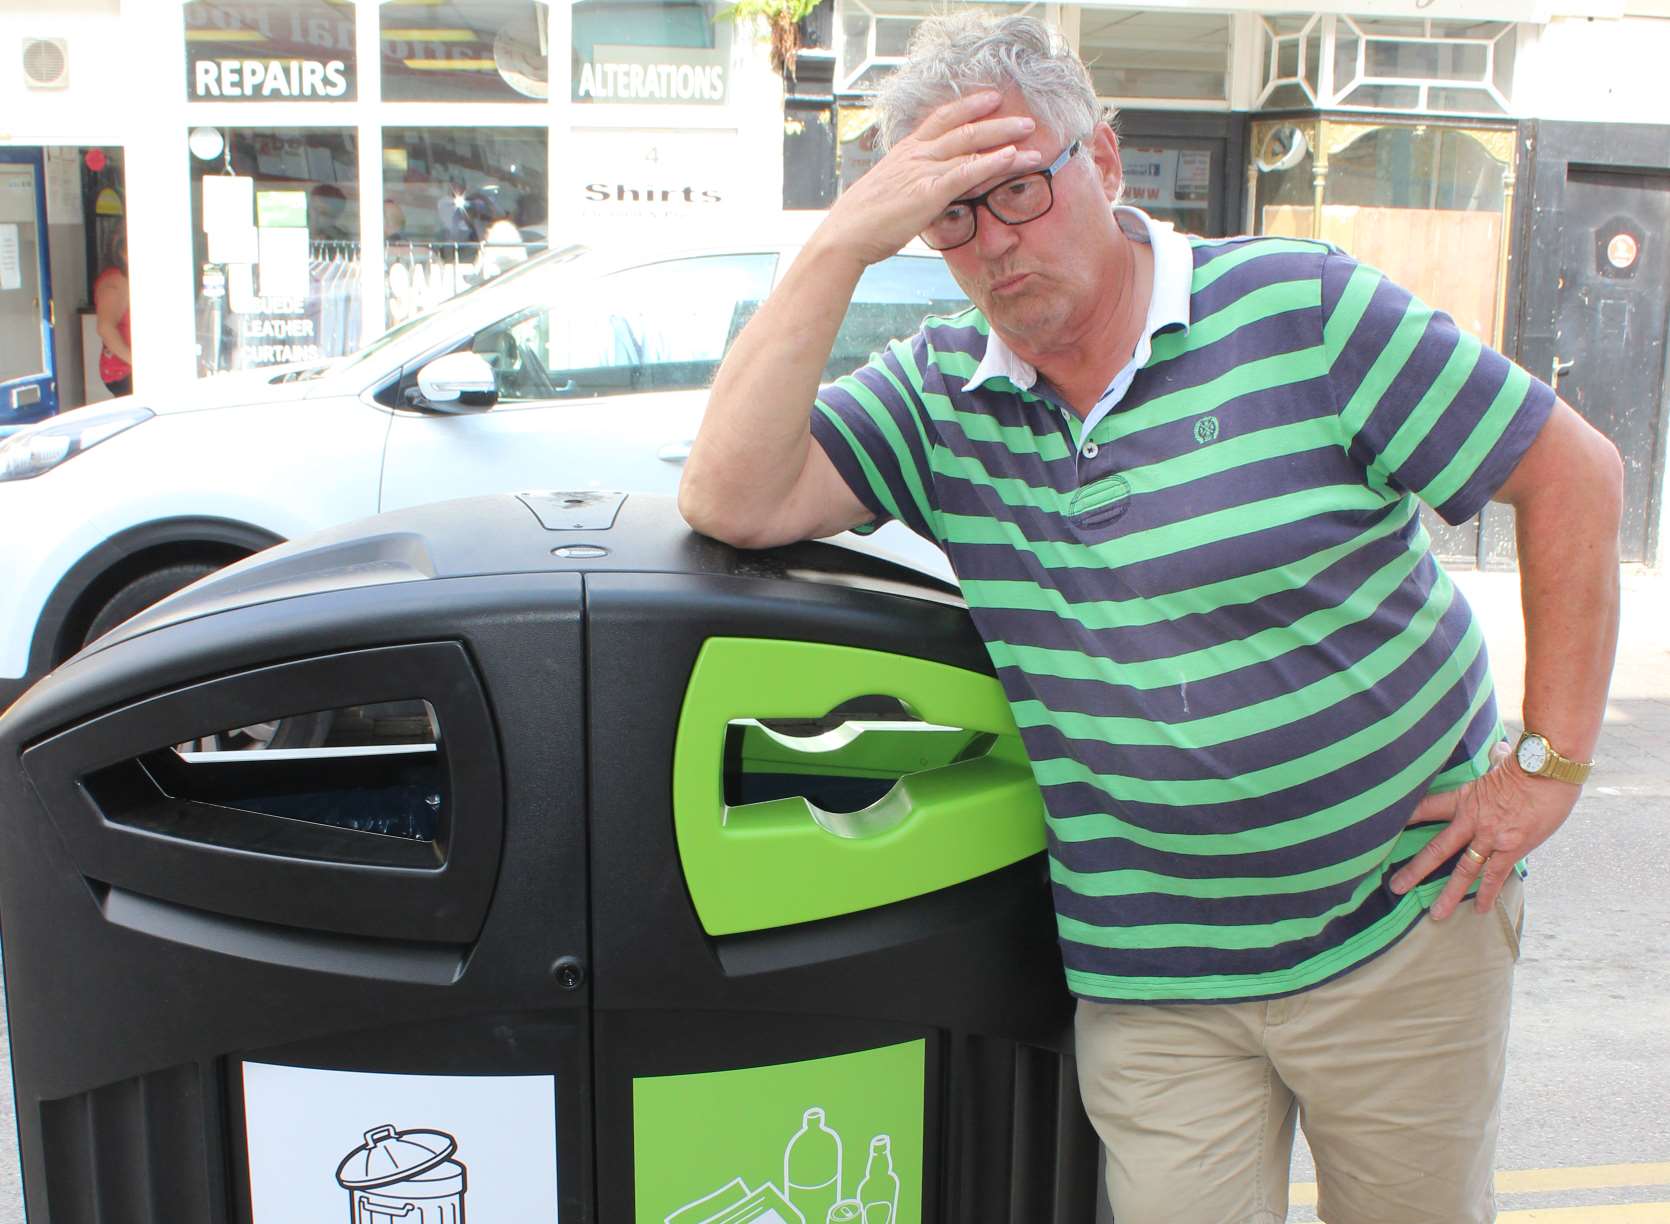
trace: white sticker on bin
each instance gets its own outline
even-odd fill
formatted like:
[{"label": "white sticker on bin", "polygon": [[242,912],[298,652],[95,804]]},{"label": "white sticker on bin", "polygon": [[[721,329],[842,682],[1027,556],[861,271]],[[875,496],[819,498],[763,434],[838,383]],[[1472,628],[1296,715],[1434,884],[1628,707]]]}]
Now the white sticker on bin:
[{"label": "white sticker on bin", "polygon": [[550,1076],[466,1076],[369,1073],[246,1062],[242,1065],[253,1224],[343,1218],[368,1221],[388,1215],[412,1221],[471,1219],[558,1219],[555,1078]]}]

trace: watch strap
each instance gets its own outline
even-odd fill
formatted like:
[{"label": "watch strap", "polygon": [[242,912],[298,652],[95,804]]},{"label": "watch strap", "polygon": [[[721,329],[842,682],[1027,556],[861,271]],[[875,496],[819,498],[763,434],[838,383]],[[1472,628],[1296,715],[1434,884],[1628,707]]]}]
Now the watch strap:
[{"label": "watch strap", "polygon": [[1586,781],[1593,769],[1593,762],[1577,762],[1560,755],[1550,747],[1548,758],[1540,772],[1544,776],[1560,781],[1580,785]]}]

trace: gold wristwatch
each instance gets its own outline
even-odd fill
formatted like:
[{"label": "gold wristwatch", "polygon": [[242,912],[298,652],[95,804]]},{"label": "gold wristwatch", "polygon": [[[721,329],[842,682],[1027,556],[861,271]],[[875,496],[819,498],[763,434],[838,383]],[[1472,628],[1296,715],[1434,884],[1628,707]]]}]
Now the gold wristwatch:
[{"label": "gold wristwatch", "polygon": [[1526,730],[1519,739],[1514,754],[1517,763],[1522,771],[1529,775],[1547,777],[1560,781],[1581,785],[1588,777],[1595,762],[1577,762],[1563,756],[1553,748],[1545,736]]}]

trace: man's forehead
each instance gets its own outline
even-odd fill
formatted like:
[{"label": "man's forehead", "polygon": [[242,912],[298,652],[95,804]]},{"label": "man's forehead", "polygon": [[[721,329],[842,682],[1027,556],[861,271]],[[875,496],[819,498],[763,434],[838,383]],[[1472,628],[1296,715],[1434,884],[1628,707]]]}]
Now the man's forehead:
[{"label": "man's forehead", "polygon": [[1024,116],[1032,118],[1044,127],[1043,121],[1030,106],[1019,88],[1011,84],[973,85],[964,89],[964,95],[996,89],[1002,96],[998,106],[988,117]]}]

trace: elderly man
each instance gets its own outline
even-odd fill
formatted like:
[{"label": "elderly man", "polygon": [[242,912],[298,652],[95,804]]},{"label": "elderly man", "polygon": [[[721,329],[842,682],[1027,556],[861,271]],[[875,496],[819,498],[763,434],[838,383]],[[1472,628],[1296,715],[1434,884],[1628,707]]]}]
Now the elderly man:
[{"label": "elderly man", "polygon": [[[1324,1220],[1450,1223],[1493,1219],[1492,1162],[1523,893],[1517,864],[1570,814],[1600,728],[1615,639],[1621,466],[1613,447],[1537,381],[1393,284],[1325,243],[1280,239],[1192,240],[1120,206],[1121,155],[1082,66],[1051,30],[1028,17],[929,20],[881,102],[887,156],[842,197],[724,361],[681,488],[680,506],[694,528],[751,548],[899,518],[944,547],[1009,698],[1047,804],[1052,877],[1085,1105],[1108,1150],[1108,1190],[1120,1224],[1283,1220],[1295,1117],[1301,1112],[1318,1167]],[[1431,554],[1416,498],[1460,523],[1494,497],[1516,509],[1527,643],[1524,741],[1505,747],[1478,624]],[[975,307],[924,327],[821,392],[816,382],[860,274],[919,235],[943,257]]]}]

